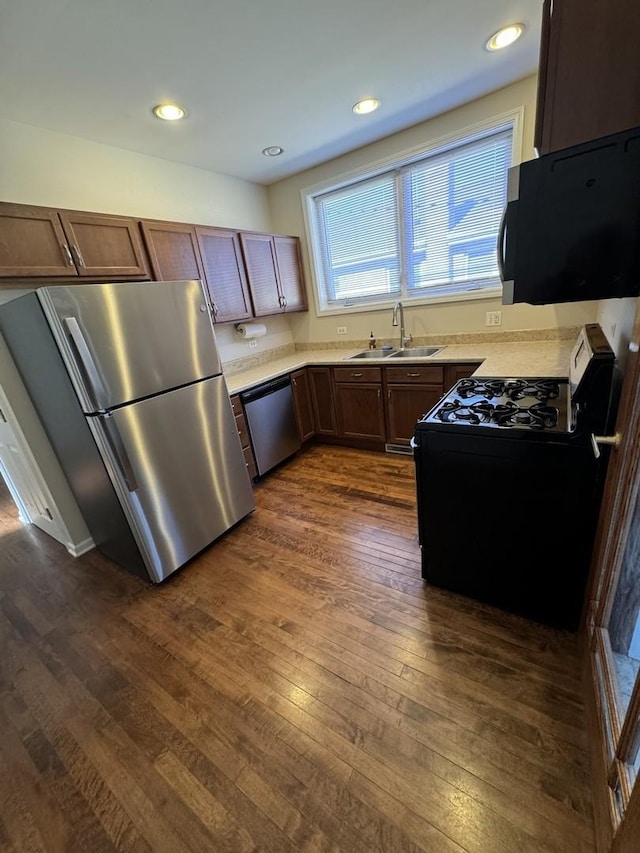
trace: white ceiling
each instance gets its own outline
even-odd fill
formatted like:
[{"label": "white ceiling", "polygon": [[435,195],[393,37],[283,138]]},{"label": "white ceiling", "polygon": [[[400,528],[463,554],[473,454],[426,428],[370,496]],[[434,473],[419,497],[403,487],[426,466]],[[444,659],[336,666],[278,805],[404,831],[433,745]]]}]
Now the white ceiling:
[{"label": "white ceiling", "polygon": [[[537,70],[542,0],[229,0],[0,0],[0,101],[3,117],[174,161],[267,184],[375,140],[489,92]],[[528,26],[523,39],[498,54],[483,49],[488,36],[501,26],[518,20]],[[179,123],[162,122],[152,117],[151,106],[169,99],[187,108],[188,118]],[[378,112],[367,116],[353,116],[350,106],[364,96],[375,96],[383,102]],[[282,145],[286,152],[278,158],[265,158],[260,151],[268,145]]]}]

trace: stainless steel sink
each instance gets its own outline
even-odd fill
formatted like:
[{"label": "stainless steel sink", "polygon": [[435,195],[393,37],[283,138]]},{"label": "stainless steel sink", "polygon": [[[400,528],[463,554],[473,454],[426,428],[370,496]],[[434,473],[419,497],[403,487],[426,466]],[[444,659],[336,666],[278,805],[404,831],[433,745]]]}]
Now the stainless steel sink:
[{"label": "stainless steel sink", "polygon": [[406,348],[401,350],[397,350],[388,357],[393,358],[404,358],[411,359],[428,357],[432,356],[446,348],[443,346],[417,346],[419,347]]},{"label": "stainless steel sink", "polygon": [[347,360],[358,359],[378,359],[386,358],[397,352],[396,350],[386,351],[379,349],[363,351],[351,356],[347,357]]}]

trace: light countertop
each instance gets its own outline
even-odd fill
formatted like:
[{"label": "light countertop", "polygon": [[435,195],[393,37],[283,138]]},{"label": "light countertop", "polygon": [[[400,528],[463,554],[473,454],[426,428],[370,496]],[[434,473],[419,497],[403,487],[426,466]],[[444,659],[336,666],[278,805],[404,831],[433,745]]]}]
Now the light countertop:
[{"label": "light countertop", "polygon": [[[474,343],[448,345],[432,357],[414,359],[416,364],[482,361],[480,367],[475,371],[474,376],[491,377],[568,377],[569,361],[574,340],[553,340]],[[319,349],[295,353],[226,377],[229,393],[234,394],[297,369],[312,365],[347,366],[403,366],[414,360],[386,358],[349,361],[348,357],[361,350],[325,350]]]}]

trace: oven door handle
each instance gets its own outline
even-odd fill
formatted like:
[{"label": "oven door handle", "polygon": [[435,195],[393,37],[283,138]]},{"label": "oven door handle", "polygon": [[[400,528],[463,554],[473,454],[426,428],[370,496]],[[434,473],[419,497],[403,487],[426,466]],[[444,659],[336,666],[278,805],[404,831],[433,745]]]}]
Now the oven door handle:
[{"label": "oven door handle", "polygon": [[620,445],[623,436],[619,433],[617,433],[613,436],[596,436],[595,434],[591,434],[591,439],[594,455],[596,459],[600,458],[601,454],[599,445],[612,446],[617,449]]}]

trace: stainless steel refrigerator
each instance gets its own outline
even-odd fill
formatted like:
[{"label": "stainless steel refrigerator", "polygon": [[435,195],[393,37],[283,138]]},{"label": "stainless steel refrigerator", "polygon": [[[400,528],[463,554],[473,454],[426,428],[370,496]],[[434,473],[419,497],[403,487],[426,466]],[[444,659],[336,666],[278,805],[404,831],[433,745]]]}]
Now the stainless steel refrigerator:
[{"label": "stainless steel refrigerator", "polygon": [[219,357],[207,302],[200,281],[60,285],[42,288],[0,306],[0,328],[99,550],[126,568],[156,583],[163,580],[255,508],[253,495]]}]

